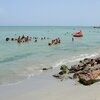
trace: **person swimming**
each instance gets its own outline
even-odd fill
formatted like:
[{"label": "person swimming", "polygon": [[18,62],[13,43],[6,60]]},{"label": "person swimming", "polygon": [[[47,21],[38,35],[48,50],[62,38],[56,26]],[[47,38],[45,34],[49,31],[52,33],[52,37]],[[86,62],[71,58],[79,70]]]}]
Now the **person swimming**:
[{"label": "person swimming", "polygon": [[72,36],[72,41],[74,41],[74,38]]}]

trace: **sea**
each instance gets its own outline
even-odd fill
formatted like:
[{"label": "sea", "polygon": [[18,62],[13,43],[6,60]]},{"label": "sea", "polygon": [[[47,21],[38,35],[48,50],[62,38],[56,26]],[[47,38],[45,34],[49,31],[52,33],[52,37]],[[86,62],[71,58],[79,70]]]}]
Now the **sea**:
[{"label": "sea", "polygon": [[[0,26],[0,85],[5,85],[19,82],[27,79],[31,77],[34,77],[42,73],[42,68],[51,68],[49,67],[55,68],[60,66],[63,64],[69,65],[68,66],[69,68],[71,64],[76,62],[82,59],[92,57],[99,56],[100,54],[100,29],[98,28],[94,28],[91,26]],[[13,40],[6,41],[6,38],[17,38],[22,35],[31,37],[31,41],[27,42],[18,43],[17,41],[11,41]],[[60,38],[61,42],[60,44],[59,44],[48,46],[48,43],[54,39],[56,38]],[[80,29],[83,33],[83,37],[74,37],[74,41],[72,41],[72,34],[73,34],[80,31]],[[37,42],[35,42],[35,38],[37,38]]]}]

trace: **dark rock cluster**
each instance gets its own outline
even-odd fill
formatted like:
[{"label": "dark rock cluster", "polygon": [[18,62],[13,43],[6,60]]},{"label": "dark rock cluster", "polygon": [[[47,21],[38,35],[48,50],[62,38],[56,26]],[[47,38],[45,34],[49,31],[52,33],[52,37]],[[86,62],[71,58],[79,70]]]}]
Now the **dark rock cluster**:
[{"label": "dark rock cluster", "polygon": [[69,73],[74,73],[73,76],[73,78],[78,78],[79,82],[85,85],[89,85],[92,84],[97,81],[97,78],[100,74],[100,57],[98,58],[93,59],[89,58],[86,58],[83,60],[79,62],[79,64],[71,66],[70,70],[69,68]]},{"label": "dark rock cluster", "polygon": [[[100,57],[97,58],[93,58],[95,59],[89,58],[85,58],[84,60],[78,61],[80,62],[76,65],[72,65],[70,69],[68,69],[66,65],[63,65],[64,66],[64,70],[60,71],[57,75],[52,75],[55,77],[59,78],[60,77],[61,79],[62,75],[66,74],[66,70],[68,73],[69,74],[73,73],[73,79],[78,79],[79,82],[85,85],[89,85],[94,83],[95,82],[99,81],[99,79],[97,79],[100,75]],[[61,68],[59,69],[63,69],[62,65]],[[65,70],[65,74],[64,72]]]}]

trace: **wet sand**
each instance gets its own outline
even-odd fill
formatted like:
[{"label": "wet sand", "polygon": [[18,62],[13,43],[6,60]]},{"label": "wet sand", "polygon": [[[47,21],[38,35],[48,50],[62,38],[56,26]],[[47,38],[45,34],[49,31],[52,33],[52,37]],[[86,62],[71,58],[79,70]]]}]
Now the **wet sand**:
[{"label": "wet sand", "polygon": [[60,79],[55,79],[55,78],[51,76],[59,71],[57,69],[51,70],[45,71],[40,75],[35,76],[20,83],[11,85],[4,86],[0,86],[0,100],[100,100],[100,91],[99,93],[100,87],[100,82],[95,83],[89,86],[85,86],[81,84],[74,80],[70,79],[67,78],[62,81],[58,80]]}]

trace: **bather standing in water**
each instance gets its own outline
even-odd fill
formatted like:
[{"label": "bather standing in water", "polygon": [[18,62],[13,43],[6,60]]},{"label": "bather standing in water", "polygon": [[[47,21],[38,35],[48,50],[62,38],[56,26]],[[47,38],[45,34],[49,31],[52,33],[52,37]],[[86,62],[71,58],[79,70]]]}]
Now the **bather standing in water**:
[{"label": "bather standing in water", "polygon": [[72,36],[72,41],[74,41],[74,38]]}]

